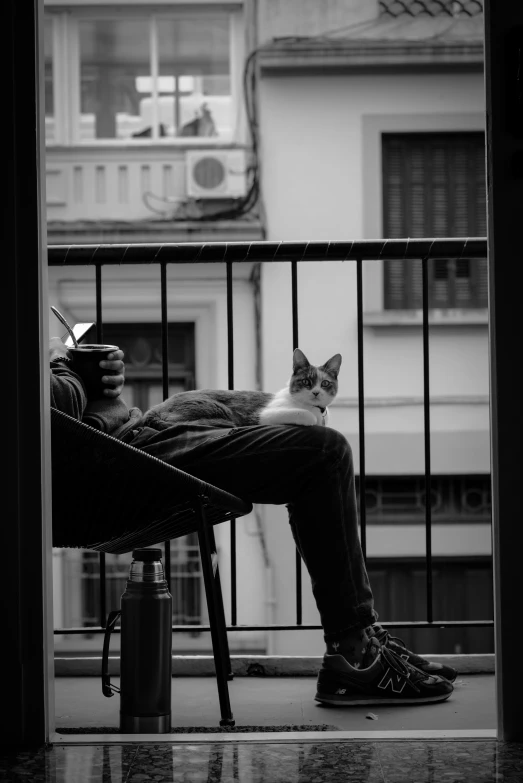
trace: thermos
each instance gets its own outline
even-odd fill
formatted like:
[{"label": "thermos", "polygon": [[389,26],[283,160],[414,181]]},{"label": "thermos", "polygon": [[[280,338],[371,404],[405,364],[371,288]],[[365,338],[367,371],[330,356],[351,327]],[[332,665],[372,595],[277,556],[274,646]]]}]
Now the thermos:
[{"label": "thermos", "polygon": [[142,548],[133,550],[133,559],[125,591],[121,598],[121,610],[110,613],[105,635],[102,665],[102,689],[105,696],[112,696],[116,688],[109,682],[108,659],[110,635],[121,613],[120,696],[120,733],[169,733],[171,728],[172,635],[172,599],[164,575],[160,548]]}]

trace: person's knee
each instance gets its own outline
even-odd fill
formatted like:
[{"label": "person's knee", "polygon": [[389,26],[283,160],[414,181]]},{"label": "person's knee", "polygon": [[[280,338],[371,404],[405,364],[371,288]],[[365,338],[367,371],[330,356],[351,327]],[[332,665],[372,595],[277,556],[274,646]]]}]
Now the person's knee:
[{"label": "person's knee", "polygon": [[352,450],[347,440],[341,433],[334,429],[327,427],[314,426],[307,429],[307,433],[309,445],[313,445],[317,450],[319,459],[330,465],[336,465],[341,463],[348,464],[352,464]]},{"label": "person's knee", "polygon": [[326,456],[335,461],[346,462],[352,463],[352,452],[351,447],[345,436],[336,430],[326,427],[324,430],[324,452]]}]

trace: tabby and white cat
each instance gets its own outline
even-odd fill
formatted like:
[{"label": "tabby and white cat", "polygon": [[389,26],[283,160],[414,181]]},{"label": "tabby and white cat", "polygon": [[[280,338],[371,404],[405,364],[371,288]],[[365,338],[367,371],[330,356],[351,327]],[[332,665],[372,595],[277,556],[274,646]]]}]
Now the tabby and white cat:
[{"label": "tabby and white cat", "polygon": [[175,423],[193,423],[237,427],[255,425],[291,424],[307,426],[317,424],[326,426],[328,418],[328,406],[336,396],[338,388],[338,375],[342,359],[341,354],[336,354],[321,366],[312,366],[302,351],[296,348],[293,355],[293,373],[287,385],[275,394],[256,391],[199,390],[176,393],[163,402],[151,408],[145,415],[141,423],[156,429],[164,429]]}]

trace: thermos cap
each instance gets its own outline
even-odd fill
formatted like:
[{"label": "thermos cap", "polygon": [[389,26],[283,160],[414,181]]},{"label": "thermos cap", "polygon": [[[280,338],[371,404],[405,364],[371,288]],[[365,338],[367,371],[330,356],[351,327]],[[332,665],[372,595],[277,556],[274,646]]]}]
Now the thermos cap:
[{"label": "thermos cap", "polygon": [[132,553],[133,560],[144,562],[148,562],[161,561],[162,555],[162,550],[158,548],[136,548]]}]

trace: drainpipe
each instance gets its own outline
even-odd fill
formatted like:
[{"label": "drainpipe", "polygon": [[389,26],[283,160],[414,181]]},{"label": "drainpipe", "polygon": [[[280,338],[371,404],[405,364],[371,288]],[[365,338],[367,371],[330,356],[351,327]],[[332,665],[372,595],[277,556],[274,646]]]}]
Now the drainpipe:
[{"label": "drainpipe", "polygon": [[[260,541],[265,570],[265,621],[267,625],[271,625],[275,623],[275,614],[276,602],[274,586],[274,573],[268,550],[266,535],[263,522],[263,513],[260,507],[255,504],[253,510],[256,523],[257,534]],[[272,656],[274,649],[274,631],[267,631],[267,654]]]}]

